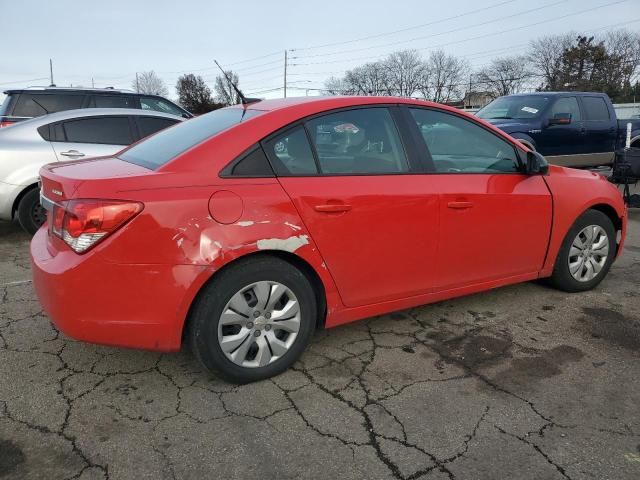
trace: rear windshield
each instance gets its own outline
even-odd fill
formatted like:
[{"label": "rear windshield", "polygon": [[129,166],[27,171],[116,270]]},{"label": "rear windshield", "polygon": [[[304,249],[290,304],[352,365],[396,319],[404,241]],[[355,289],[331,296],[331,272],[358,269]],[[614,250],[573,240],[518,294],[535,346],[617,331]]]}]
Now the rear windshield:
[{"label": "rear windshield", "polygon": [[243,116],[243,108],[223,108],[183,122],[159,133],[137,144],[120,154],[119,158],[130,163],[136,164],[153,170],[157,169],[185,151],[220,132],[258,115],[264,112],[257,110],[246,110]]}]

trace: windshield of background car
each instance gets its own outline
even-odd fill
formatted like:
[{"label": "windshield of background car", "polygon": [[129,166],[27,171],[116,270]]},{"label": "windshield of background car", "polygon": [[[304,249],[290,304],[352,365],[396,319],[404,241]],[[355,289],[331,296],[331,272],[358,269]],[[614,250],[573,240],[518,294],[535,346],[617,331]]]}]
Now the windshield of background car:
[{"label": "windshield of background car", "polygon": [[490,120],[491,119],[527,119],[537,117],[545,108],[549,101],[549,97],[534,95],[528,96],[513,96],[501,97],[495,100],[476,113],[479,118]]},{"label": "windshield of background car", "polygon": [[242,122],[261,114],[264,111],[247,109],[243,114],[243,108],[223,108],[183,122],[156,134],[126,150],[118,156],[122,160],[154,170],[159,168],[180,154],[207,139]]}]

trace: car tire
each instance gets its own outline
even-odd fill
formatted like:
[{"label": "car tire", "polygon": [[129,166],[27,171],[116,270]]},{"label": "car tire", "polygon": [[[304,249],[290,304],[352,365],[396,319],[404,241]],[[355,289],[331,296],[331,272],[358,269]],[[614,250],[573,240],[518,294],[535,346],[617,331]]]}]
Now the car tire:
[{"label": "car tire", "polygon": [[[567,292],[578,292],[592,289],[598,285],[607,274],[616,255],[616,231],[610,218],[602,212],[595,210],[589,210],[577,219],[565,237],[557,256],[550,282],[554,287]],[[606,258],[603,257],[605,241],[606,243]],[[589,231],[592,237],[588,239]],[[591,277],[589,271],[594,275]]]},{"label": "car tire", "polygon": [[[318,312],[316,298],[311,283],[304,273],[281,258],[264,255],[237,261],[238,262],[216,275],[203,289],[198,296],[189,316],[188,341],[193,352],[204,367],[231,382],[241,384],[269,378],[286,370],[298,359],[308,344],[315,329]],[[291,316],[296,309],[298,313],[295,317]]]},{"label": "car tire", "polygon": [[40,191],[36,188],[31,188],[21,199],[17,208],[17,216],[20,226],[27,232],[32,235],[39,229],[46,220],[46,212],[40,204]]}]

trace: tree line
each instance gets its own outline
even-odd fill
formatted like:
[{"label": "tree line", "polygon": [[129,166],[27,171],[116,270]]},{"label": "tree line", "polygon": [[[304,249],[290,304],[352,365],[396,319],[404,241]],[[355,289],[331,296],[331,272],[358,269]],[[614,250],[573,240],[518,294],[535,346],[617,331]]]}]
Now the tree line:
[{"label": "tree line", "polygon": [[[526,91],[594,91],[607,93],[615,103],[631,102],[640,97],[640,33],[617,29],[598,37],[572,33],[545,36],[531,42],[525,54],[495,58],[474,72],[468,60],[437,50],[424,57],[416,50],[397,51],[378,61],[366,63],[349,70],[342,77],[330,77],[324,83],[323,93],[327,95],[364,95],[414,97],[442,103],[460,101],[469,93],[479,93],[493,98]],[[201,76],[190,73],[179,77],[175,86],[180,104],[193,113],[200,114],[225,106],[241,103],[229,80],[240,85],[239,75],[229,70],[225,75],[217,75],[212,90]],[[138,74],[132,85],[137,92],[166,96],[168,92],[165,84],[154,71]]]},{"label": "tree line", "polygon": [[606,33],[602,38],[571,33],[543,37],[531,42],[529,49],[525,54],[495,58],[488,64],[472,72],[468,61],[440,50],[434,51],[425,58],[416,50],[405,50],[392,53],[380,61],[372,62],[353,68],[340,77],[331,77],[325,83],[325,93],[333,95],[388,95],[421,98],[437,102],[448,102],[460,100],[469,92],[482,92],[493,98],[524,91],[555,91],[578,90],[605,92],[616,102],[632,101],[635,95],[640,96],[638,77],[640,62],[640,34],[622,29]]}]

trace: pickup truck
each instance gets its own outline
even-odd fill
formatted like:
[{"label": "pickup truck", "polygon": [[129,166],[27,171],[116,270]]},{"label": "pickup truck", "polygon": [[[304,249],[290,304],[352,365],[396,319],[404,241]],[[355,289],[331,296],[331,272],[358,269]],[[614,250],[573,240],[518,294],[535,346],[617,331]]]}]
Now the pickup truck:
[{"label": "pickup truck", "polygon": [[591,167],[609,165],[613,162],[615,150],[625,147],[628,122],[632,124],[631,147],[640,147],[640,119],[618,120],[611,101],[607,95],[602,93],[576,92],[539,92],[499,97],[477,112],[477,116],[491,123],[512,136],[531,149],[537,151],[546,157],[549,163],[572,167]]}]

